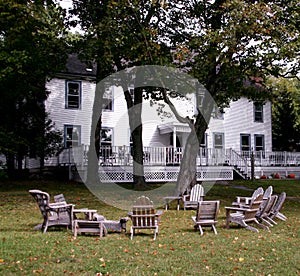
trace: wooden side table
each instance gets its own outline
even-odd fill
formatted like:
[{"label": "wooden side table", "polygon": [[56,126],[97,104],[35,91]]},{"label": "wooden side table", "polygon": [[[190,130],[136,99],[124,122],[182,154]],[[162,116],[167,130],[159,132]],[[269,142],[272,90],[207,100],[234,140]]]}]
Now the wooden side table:
[{"label": "wooden side table", "polygon": [[169,208],[169,202],[174,201],[172,200],[177,200],[177,210],[180,210],[180,200],[182,200],[182,197],[180,196],[166,196],[168,197],[164,197],[165,203],[166,203],[165,208],[165,210],[168,210]]},{"label": "wooden side table", "polygon": [[73,218],[76,219],[76,214],[79,213],[84,213],[86,218],[87,219],[91,221],[93,220],[93,215],[97,213],[97,210],[93,209],[88,209],[82,208],[84,209],[73,209]]}]

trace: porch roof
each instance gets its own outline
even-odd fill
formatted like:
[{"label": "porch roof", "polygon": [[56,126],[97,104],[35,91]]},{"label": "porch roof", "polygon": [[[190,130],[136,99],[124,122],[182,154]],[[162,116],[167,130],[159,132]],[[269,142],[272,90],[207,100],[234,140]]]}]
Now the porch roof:
[{"label": "porch roof", "polygon": [[187,123],[185,124],[177,122],[169,122],[171,123],[167,123],[159,125],[158,126],[158,127],[160,134],[164,134],[176,132],[177,133],[190,133],[191,130]]}]

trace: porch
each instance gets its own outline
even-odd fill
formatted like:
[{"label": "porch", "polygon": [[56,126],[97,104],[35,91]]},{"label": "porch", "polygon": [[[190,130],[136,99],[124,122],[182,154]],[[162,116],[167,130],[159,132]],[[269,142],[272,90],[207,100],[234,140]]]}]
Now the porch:
[{"label": "porch", "polygon": [[[205,180],[209,181],[214,180],[230,180],[234,178],[234,175],[245,179],[249,179],[252,173],[251,166],[251,157],[253,158],[254,170],[253,174],[256,179],[264,174],[268,176],[279,172],[283,177],[293,172],[297,177],[300,177],[300,152],[265,152],[261,151],[257,152],[238,152],[232,149],[224,149],[200,148],[198,154],[197,161],[197,180]],[[143,160],[145,172],[145,177],[147,181],[175,181],[178,175],[183,153],[183,147],[144,147],[143,154]],[[126,146],[114,146],[110,147],[102,147],[100,152],[99,167],[99,171],[100,179],[104,181],[123,182],[128,182],[132,181],[132,167],[133,161],[131,148]],[[76,171],[85,172],[87,164],[87,154],[89,147],[85,145],[81,145],[83,146],[66,149],[57,157],[47,160],[46,164],[52,166],[65,166],[76,165]]]}]

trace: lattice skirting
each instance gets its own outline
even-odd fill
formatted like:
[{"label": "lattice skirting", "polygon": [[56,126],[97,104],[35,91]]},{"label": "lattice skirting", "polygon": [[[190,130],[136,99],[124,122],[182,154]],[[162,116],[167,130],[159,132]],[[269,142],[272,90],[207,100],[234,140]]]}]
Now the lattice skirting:
[{"label": "lattice skirting", "polygon": [[[170,167],[168,166],[164,167],[160,166],[144,166],[144,172],[145,178],[147,182],[161,182],[176,181],[178,177],[179,173],[179,166]],[[101,167],[99,170],[99,177],[102,182],[133,182],[133,171],[132,167],[124,167],[112,166],[110,167]],[[214,166],[212,167],[198,167],[196,175],[198,181],[204,180],[208,181],[225,180],[233,180],[233,169],[229,166]]]}]

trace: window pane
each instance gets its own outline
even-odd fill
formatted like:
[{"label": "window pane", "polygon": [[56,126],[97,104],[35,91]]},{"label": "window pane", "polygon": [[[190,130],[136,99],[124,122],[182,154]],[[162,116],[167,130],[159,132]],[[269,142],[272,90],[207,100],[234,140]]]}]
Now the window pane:
[{"label": "window pane", "polygon": [[81,95],[80,90],[80,82],[67,82],[66,101],[66,108],[70,108],[79,109],[81,100],[80,99]]},{"label": "window pane", "polygon": [[260,103],[256,102],[255,104],[254,102],[254,121],[257,122],[263,122],[263,105]]},{"label": "window pane", "polygon": [[80,126],[65,126],[65,147],[68,148],[78,146],[80,145],[81,130]]},{"label": "window pane", "polygon": [[223,138],[224,134],[222,133],[215,133],[214,136],[214,142],[215,148],[223,148]]},{"label": "window pane", "polygon": [[241,135],[241,150],[244,151],[250,151],[250,135]]}]

